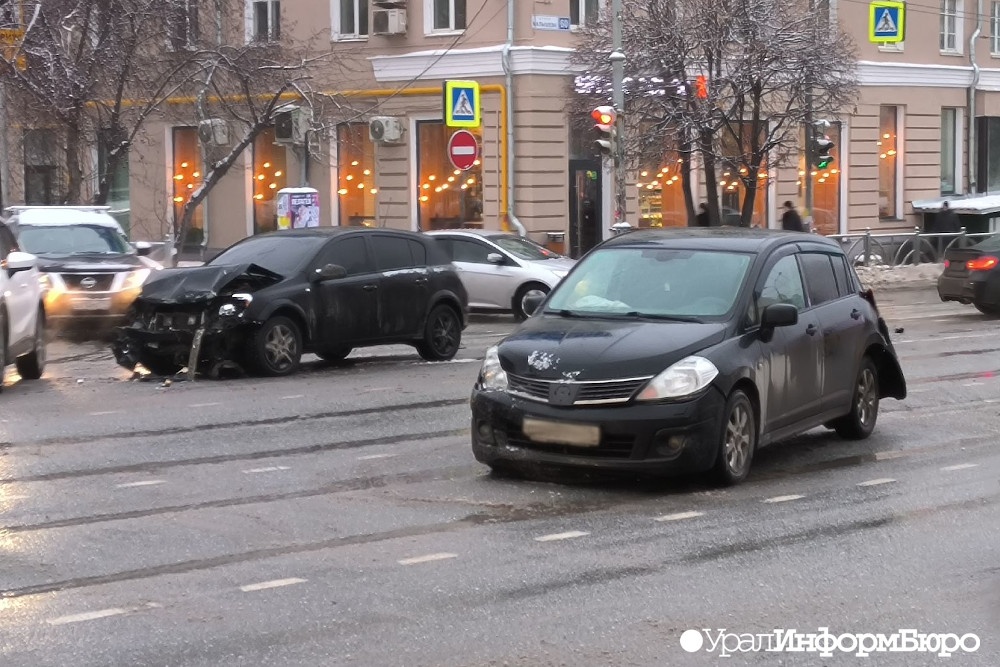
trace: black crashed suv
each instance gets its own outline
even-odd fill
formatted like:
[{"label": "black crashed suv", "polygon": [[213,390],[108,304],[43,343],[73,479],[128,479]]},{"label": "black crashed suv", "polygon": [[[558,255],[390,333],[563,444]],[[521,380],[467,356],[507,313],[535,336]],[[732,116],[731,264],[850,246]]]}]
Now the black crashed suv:
[{"label": "black crashed suv", "polygon": [[345,358],[355,347],[402,343],[413,345],[425,360],[450,360],[457,353],[468,317],[467,294],[456,271],[434,239],[415,232],[385,229],[322,227],[281,231],[251,237],[238,242],[201,267],[162,270],[146,283],[135,303],[128,326],[121,327],[113,349],[118,363],[132,370],[138,362],[157,376],[177,373],[194,359],[197,370],[214,374],[228,365],[262,375],[279,376],[294,373],[304,352],[312,352],[331,362]]}]

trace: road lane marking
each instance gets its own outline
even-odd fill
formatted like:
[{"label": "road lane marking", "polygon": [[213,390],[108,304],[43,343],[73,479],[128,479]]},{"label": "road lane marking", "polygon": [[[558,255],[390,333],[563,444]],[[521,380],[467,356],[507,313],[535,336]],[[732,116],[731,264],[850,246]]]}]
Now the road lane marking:
[{"label": "road lane marking", "polygon": [[764,500],[761,502],[768,503],[779,503],[797,500],[806,497],[803,495],[792,494],[788,495],[785,495],[773,497]]},{"label": "road lane marking", "polygon": [[303,398],[306,396],[304,395],[289,395],[287,396],[283,396],[278,400],[291,400]]},{"label": "road lane marking", "polygon": [[867,487],[880,485],[897,482],[897,480],[890,478],[881,478],[867,481],[857,484],[857,486],[862,487]]},{"label": "road lane marking", "polygon": [[676,521],[699,517],[704,515],[704,513],[699,511],[688,511],[665,515],[656,518],[653,520],[660,522],[665,522]]},{"label": "road lane marking", "polygon": [[880,461],[907,457],[910,453],[900,450],[888,450],[890,451],[876,452],[874,456],[875,460]]},{"label": "road lane marking", "polygon": [[307,580],[299,578],[286,578],[284,579],[273,580],[241,586],[240,590],[244,592],[250,592],[281,587],[307,582]]},{"label": "road lane marking", "polygon": [[942,471],[954,471],[967,469],[971,468],[978,467],[978,464],[967,463],[963,464],[960,464],[948,466],[941,468]]},{"label": "road lane marking", "polygon": [[209,402],[205,403],[190,404],[189,407],[192,408],[197,408],[210,407],[222,405],[222,402]]},{"label": "road lane marking", "polygon": [[534,538],[537,541],[542,542],[555,541],[578,538],[579,537],[587,536],[591,533],[582,531],[567,531],[569,532],[558,533],[546,535]]},{"label": "road lane marking", "polygon": [[388,458],[396,456],[396,454],[385,453],[381,454],[377,454],[369,455],[358,457],[359,461],[369,460],[382,459]]},{"label": "road lane marking", "polygon": [[906,344],[934,342],[945,340],[968,339],[976,338],[995,337],[997,332],[993,331],[988,333],[970,334],[934,337],[926,339],[913,339],[894,341],[895,345]]},{"label": "road lane marking", "polygon": [[167,482],[164,480],[146,480],[140,481],[120,484],[116,485],[116,488],[128,488],[150,486],[162,484]]},{"label": "road lane marking", "polygon": [[457,554],[451,553],[436,553],[423,556],[415,557],[399,560],[397,562],[402,565],[410,565],[449,559],[453,558],[457,558]]},{"label": "road lane marking", "polygon": [[127,609],[117,608],[109,608],[106,609],[63,616],[46,620],[51,625],[58,625],[93,620],[127,613]]},{"label": "road lane marking", "polygon": [[291,469],[287,466],[273,466],[269,467],[265,467],[245,470],[241,471],[245,474],[263,473],[281,471]]},{"label": "road lane marking", "polygon": [[88,416],[103,416],[115,414],[119,414],[125,412],[122,410],[111,410],[109,411],[104,411],[90,412]]}]

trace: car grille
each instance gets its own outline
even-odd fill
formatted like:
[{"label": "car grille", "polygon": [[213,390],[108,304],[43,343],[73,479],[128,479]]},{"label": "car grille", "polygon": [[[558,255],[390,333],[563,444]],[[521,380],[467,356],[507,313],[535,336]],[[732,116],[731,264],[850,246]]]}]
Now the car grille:
[{"label": "car grille", "polygon": [[578,391],[572,405],[591,405],[625,403],[630,400],[635,393],[650,380],[652,376],[612,380],[577,381],[543,380],[508,374],[509,393],[525,398],[542,402],[549,402],[550,390],[551,385],[570,385]]},{"label": "car grille", "polygon": [[88,274],[78,273],[64,273],[60,275],[69,290],[73,291],[96,292],[105,292],[110,290],[116,274],[112,273],[92,273]]}]

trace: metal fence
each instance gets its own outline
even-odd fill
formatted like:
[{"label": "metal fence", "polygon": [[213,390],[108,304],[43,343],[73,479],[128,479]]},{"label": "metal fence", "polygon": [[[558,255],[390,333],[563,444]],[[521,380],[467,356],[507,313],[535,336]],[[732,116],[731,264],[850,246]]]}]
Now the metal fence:
[{"label": "metal fence", "polygon": [[917,228],[911,233],[888,233],[884,234],[872,233],[869,227],[864,233],[838,234],[827,236],[841,244],[850,260],[857,266],[892,266],[915,265],[926,263],[940,263],[944,261],[945,252],[952,248],[966,248],[998,234],[998,232],[980,233],[968,233],[964,227],[958,233],[926,233]]}]

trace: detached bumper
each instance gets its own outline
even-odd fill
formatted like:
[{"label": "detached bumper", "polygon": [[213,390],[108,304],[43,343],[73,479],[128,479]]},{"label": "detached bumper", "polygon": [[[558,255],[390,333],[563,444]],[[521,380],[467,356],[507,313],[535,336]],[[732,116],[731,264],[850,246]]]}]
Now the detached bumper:
[{"label": "detached bumper", "polygon": [[[118,364],[130,370],[140,363],[152,370],[175,366],[179,369],[188,365],[197,330],[181,330],[151,331],[133,327],[119,327],[116,341],[112,344],[112,351]],[[198,358],[198,368],[210,368],[225,361],[238,362],[239,353],[243,347],[249,324],[243,322],[228,328],[211,327],[203,330]]]},{"label": "detached bumper", "polygon": [[[720,440],[725,399],[713,386],[705,393],[690,401],[658,404],[638,404],[601,408],[561,408],[512,397],[504,392],[474,391],[471,401],[472,415],[472,450],[478,461],[488,464],[502,463],[544,465],[662,476],[706,471],[715,463]],[[559,423],[597,427],[600,433],[599,442],[595,447],[543,442],[524,434],[524,419],[555,422],[557,431]]]}]

